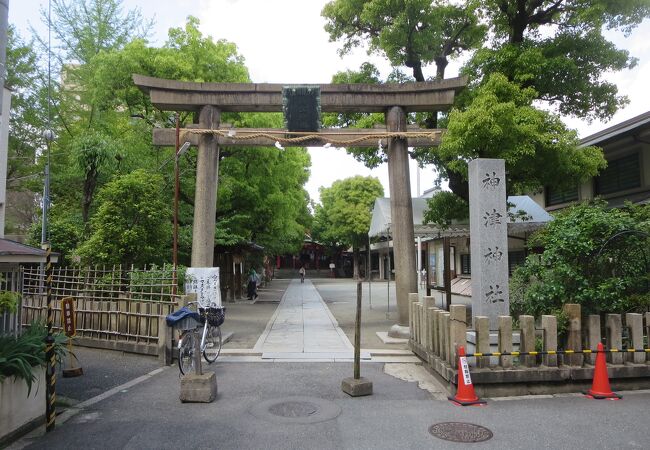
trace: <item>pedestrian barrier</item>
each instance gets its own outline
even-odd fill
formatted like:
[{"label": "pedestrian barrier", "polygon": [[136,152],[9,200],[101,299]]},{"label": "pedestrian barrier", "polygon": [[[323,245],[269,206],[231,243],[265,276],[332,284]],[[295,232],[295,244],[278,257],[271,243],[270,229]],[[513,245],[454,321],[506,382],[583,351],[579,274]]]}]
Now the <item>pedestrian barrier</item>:
[{"label": "pedestrian barrier", "polygon": [[458,405],[463,406],[479,406],[484,405],[488,402],[479,399],[475,392],[466,358],[464,347],[459,347],[458,374],[458,382],[456,395],[448,397],[449,400]]},{"label": "pedestrian barrier", "polygon": [[500,395],[523,395],[532,391],[550,393],[572,391],[570,385],[576,384],[576,392],[584,388],[583,382],[591,383],[596,359],[600,354],[596,344],[606,341],[602,356],[606,357],[610,377],[616,381],[618,386],[650,387],[650,348],[647,344],[650,333],[650,312],[583,316],[579,304],[564,304],[562,325],[554,315],[543,315],[537,319],[531,315],[500,316],[495,319],[469,314],[465,305],[451,304],[448,311],[436,306],[434,297],[425,296],[421,298],[416,294],[410,294],[409,322],[411,331],[409,346],[422,360],[429,369],[455,385],[459,361],[457,349],[471,345],[474,351],[465,353],[477,391],[481,396]]},{"label": "pedestrian barrier", "polygon": [[585,393],[589,397],[595,399],[619,400],[623,397],[613,392],[612,392],[609,381],[605,358],[605,353],[602,343],[598,343],[596,363],[594,371],[594,375],[592,384],[592,388]]},{"label": "pedestrian barrier", "polygon": [[503,356],[526,356],[549,355],[558,355],[563,354],[567,355],[576,354],[616,353],[650,353],[650,348],[634,349],[620,349],[612,348],[607,350],[603,349],[592,350],[588,349],[580,350],[533,351],[523,352],[518,351],[506,352],[497,352],[483,353],[481,352],[469,353],[464,356],[469,357],[488,357],[492,356],[496,357]]}]

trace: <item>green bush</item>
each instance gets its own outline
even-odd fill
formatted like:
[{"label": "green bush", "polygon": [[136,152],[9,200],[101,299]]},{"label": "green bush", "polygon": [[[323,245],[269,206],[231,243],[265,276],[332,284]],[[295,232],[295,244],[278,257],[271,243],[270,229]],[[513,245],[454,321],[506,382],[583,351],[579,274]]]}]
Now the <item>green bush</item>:
[{"label": "green bush", "polygon": [[0,291],[0,314],[5,312],[16,313],[20,297],[19,293],[8,291]]},{"label": "green bush", "polygon": [[517,268],[513,275],[511,285],[511,313],[515,315],[524,313],[536,316],[558,312],[565,303],[581,303],[584,314],[639,312],[647,310],[650,298],[649,262],[648,233],[650,229],[650,207],[627,204],[625,208],[609,209],[604,201],[597,201],[580,204],[559,212],[553,221],[529,240],[530,248],[543,248],[542,254],[529,255],[524,265]]},{"label": "green bush", "polygon": [[[42,322],[34,322],[23,334],[17,337],[11,336],[0,336],[0,382],[7,377],[24,380],[28,387],[28,393],[31,392],[32,383],[37,379],[33,368],[46,365],[46,350],[45,339],[47,335],[47,329]],[[60,363],[67,352],[66,346],[67,338],[63,333],[53,334],[56,361]]]}]

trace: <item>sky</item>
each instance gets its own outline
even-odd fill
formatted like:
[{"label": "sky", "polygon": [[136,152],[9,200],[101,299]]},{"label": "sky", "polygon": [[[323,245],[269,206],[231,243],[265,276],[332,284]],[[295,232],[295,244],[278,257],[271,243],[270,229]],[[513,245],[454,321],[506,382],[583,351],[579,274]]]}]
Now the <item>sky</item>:
[{"label": "sky", "polygon": [[[244,58],[253,82],[318,84],[330,82],[333,74],[340,71],[358,69],[363,61],[372,61],[385,77],[391,69],[384,59],[377,56],[368,56],[363,49],[341,58],[337,53],[338,45],[330,42],[324,27],[325,22],[320,13],[327,0],[123,0],[124,9],[139,8],[144,16],[156,20],[150,40],[153,44],[163,44],[169,28],[183,25],[187,16],[192,15],[199,19],[201,32],[216,39],[225,39],[236,44],[240,53]],[[606,75],[607,79],[617,84],[620,93],[628,96],[631,102],[607,123],[596,121],[589,123],[573,118],[565,118],[566,125],[575,129],[584,137],[650,110],[650,91],[647,86],[650,75],[650,20],[646,20],[628,38],[619,33],[609,33],[608,37],[620,48],[626,49],[640,61],[634,69]],[[318,187],[330,187],[334,181],[356,175],[375,176],[383,183],[385,196],[389,196],[388,175],[386,163],[371,171],[347,154],[343,149],[308,148],[312,159],[311,176],[306,187],[312,199],[318,199]],[[47,0],[11,0],[9,4],[9,22],[15,25],[23,37],[27,37],[29,25],[46,34],[36,12],[40,6],[47,8]],[[432,166],[418,170],[412,160],[411,165],[411,191],[413,196],[433,186],[435,175]],[[446,71],[449,78],[457,75],[459,64],[452,62]],[[433,66],[424,69],[425,76],[432,76],[435,70]]]}]

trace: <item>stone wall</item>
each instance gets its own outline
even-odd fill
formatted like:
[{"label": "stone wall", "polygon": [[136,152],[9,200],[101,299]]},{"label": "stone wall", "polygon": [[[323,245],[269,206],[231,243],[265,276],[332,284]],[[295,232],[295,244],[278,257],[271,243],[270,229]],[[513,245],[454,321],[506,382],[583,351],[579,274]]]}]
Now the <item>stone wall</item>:
[{"label": "stone wall", "polygon": [[453,385],[457,383],[457,350],[462,345],[468,354],[483,353],[539,352],[544,354],[522,355],[475,356],[468,358],[474,383],[478,392],[484,395],[518,395],[534,393],[576,392],[591,384],[596,353],[591,353],[601,341],[605,346],[610,380],[614,389],[650,388],[650,352],[629,352],[628,349],[643,349],[644,337],[650,335],[650,312],[643,314],[607,314],[602,322],[599,315],[581,316],[580,305],[564,305],[569,319],[567,330],[559,336],[557,318],[548,314],[536,321],[532,316],[499,316],[496,331],[490,331],[489,317],[474,316],[472,324],[468,324],[465,305],[451,305],[449,312],[436,307],[434,297],[425,297],[419,302],[417,295],[411,294],[410,310],[411,328],[410,347],[424,361],[426,366]]}]

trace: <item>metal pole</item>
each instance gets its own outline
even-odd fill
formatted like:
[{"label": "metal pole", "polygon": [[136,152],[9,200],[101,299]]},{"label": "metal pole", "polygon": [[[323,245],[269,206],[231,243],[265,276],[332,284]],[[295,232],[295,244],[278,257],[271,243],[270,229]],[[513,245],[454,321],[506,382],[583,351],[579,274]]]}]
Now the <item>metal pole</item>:
[{"label": "metal pole", "polygon": [[45,341],[46,345],[46,431],[49,432],[53,430],[55,426],[55,418],[56,414],[55,407],[55,400],[56,396],[55,387],[56,380],[55,367],[54,339],[52,335],[53,318],[52,291],[52,277],[51,248],[48,242],[45,244],[46,256],[46,284],[47,294],[46,298],[47,302],[47,333]]},{"label": "metal pole", "polygon": [[422,283],[422,273],[421,275],[422,269],[422,240],[421,236],[417,236],[417,270],[418,288],[418,292],[420,292]]},{"label": "metal pole", "polygon": [[180,130],[179,115],[177,112],[175,117],[176,121],[176,136],[174,162],[175,180],[174,201],[173,248],[173,262],[172,285],[172,294],[174,297],[177,293],[177,270],[178,248],[178,225],[180,180],[178,156],[180,141],[179,137],[180,135]]},{"label": "metal pole", "polygon": [[388,264],[387,270],[388,272],[387,295],[387,304],[386,317],[388,320],[389,316],[390,295],[390,291],[391,269],[390,247],[390,246],[389,245],[387,258]]},{"label": "metal pole", "polygon": [[360,333],[361,313],[362,291],[362,285],[361,281],[357,281],[357,307],[356,311],[355,334],[354,364],[354,379],[360,379],[360,350],[361,342]]},{"label": "metal pole", "polygon": [[[0,90],[4,87],[6,76],[6,49],[8,38],[8,14],[9,0],[0,0]],[[3,100],[3,93],[0,91],[0,111],[2,111]],[[3,120],[8,120],[8,118],[3,118]]]},{"label": "metal pole", "polygon": [[367,240],[368,246],[368,263],[367,261],[368,268],[367,272],[368,276],[368,280],[369,300],[369,306],[371,310],[372,308],[372,300],[371,289],[372,269],[371,258],[370,241],[370,237],[369,235]]}]

